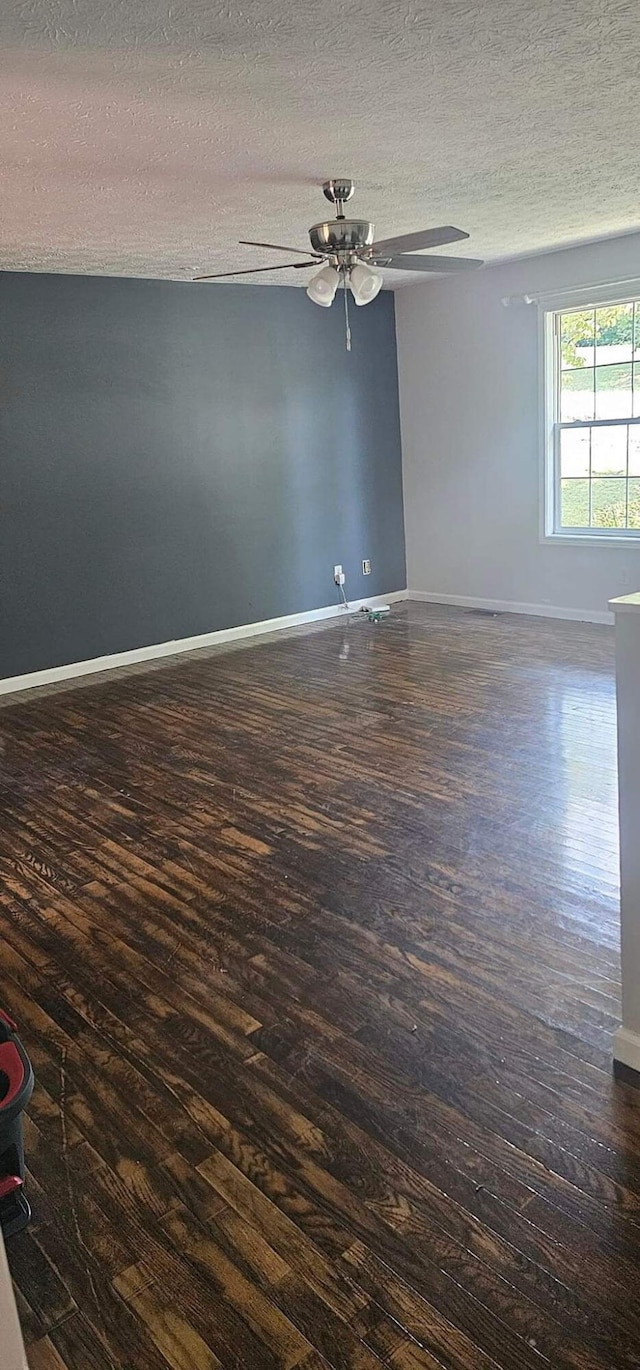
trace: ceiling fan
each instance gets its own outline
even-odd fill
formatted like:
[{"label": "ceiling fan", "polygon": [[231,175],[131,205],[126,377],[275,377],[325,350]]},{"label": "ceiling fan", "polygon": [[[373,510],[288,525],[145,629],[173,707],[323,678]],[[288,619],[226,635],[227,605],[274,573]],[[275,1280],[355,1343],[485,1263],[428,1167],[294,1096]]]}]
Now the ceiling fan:
[{"label": "ceiling fan", "polygon": [[377,296],[383,285],[383,277],[378,268],[437,273],[462,271],[483,266],[482,260],[469,258],[413,255],[422,249],[432,248],[469,238],[466,232],[450,226],[429,229],[376,241],[374,224],[365,220],[346,218],[344,210],[355,189],[354,182],[347,178],[333,178],[323,184],[324,195],[336,208],[336,219],[314,224],[309,231],[311,251],[274,244],[241,240],[242,244],[292,253],[308,260],[199,276],[194,280],[205,281],[282,269],[308,269],[322,263],[321,270],[312,277],[306,292],[311,300],[322,307],[331,307],[341,281],[344,286],[348,350],[350,346],[347,285],[357,306],[368,304]]}]

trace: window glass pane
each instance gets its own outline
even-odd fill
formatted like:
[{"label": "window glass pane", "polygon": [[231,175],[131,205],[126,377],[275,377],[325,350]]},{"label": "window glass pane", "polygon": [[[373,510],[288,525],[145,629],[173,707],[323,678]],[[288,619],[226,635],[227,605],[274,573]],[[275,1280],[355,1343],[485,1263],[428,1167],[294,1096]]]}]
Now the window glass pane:
[{"label": "window glass pane", "polygon": [[628,527],[636,529],[640,529],[640,479],[630,479],[628,483],[629,487],[628,494]]},{"label": "window glass pane", "polygon": [[621,418],[632,417],[631,365],[625,364],[597,366],[595,373],[596,395],[596,418],[601,419]]},{"label": "window glass pane", "polygon": [[559,507],[553,512],[556,530],[597,533],[627,529],[640,537],[640,299],[629,302],[556,312],[555,316],[553,373],[556,390],[553,396],[553,413],[548,416],[556,428],[553,444],[553,483]]},{"label": "window glass pane", "polygon": [[629,427],[629,447],[628,451],[629,473],[630,476],[640,476],[640,427],[633,425]]},{"label": "window glass pane", "polygon": [[561,372],[561,391],[560,418],[562,422],[570,422],[576,420],[589,420],[594,418],[595,412],[594,379],[594,368],[585,368],[565,371]]},{"label": "window glass pane", "polygon": [[560,473],[562,478],[588,477],[590,473],[590,434],[592,430],[588,428],[574,430],[566,429],[560,430]]},{"label": "window glass pane", "polygon": [[584,528],[589,526],[589,479],[563,479],[561,483],[561,527],[565,528],[574,527]]},{"label": "window glass pane", "polygon": [[631,360],[633,335],[633,305],[629,303],[596,308],[596,365],[607,363],[623,363]]},{"label": "window glass pane", "polygon": [[[561,362],[562,368],[582,368],[588,365],[593,365],[593,355],[595,344],[595,310],[587,310],[561,315],[560,324]],[[638,344],[640,350],[640,334]]]},{"label": "window glass pane", "polygon": [[622,425],[591,428],[591,476],[626,476],[627,448],[627,425]]},{"label": "window glass pane", "polygon": [[626,479],[596,479],[591,482],[591,526],[605,528],[624,528],[626,524]]}]

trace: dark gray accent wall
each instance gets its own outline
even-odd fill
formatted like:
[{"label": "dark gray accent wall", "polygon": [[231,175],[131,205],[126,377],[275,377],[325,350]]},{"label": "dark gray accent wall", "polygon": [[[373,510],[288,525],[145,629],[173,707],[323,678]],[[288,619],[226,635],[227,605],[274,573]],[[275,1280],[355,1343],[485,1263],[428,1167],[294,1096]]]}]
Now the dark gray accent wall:
[{"label": "dark gray accent wall", "polygon": [[[397,376],[393,296],[386,292],[365,309],[352,308],[353,351],[345,353],[342,300],[328,311],[314,306],[299,289],[224,284],[209,286],[126,279],[5,274],[0,284],[0,676],[4,677],[319,607],[334,602],[333,564],[343,563],[351,598],[390,591],[406,585]],[[361,575],[363,557],[372,559],[372,576]]]}]

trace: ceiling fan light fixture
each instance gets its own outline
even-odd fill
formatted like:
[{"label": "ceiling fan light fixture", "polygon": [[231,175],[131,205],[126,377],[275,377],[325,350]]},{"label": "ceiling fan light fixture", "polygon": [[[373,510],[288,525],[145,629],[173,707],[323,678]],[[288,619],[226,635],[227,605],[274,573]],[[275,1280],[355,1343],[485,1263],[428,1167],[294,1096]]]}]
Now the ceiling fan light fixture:
[{"label": "ceiling fan light fixture", "polygon": [[312,278],[307,288],[306,294],[314,303],[327,308],[331,306],[335,297],[340,280],[339,272],[332,265],[327,265]]},{"label": "ceiling fan light fixture", "polygon": [[383,278],[381,274],[363,263],[358,263],[351,270],[349,283],[356,305],[363,306],[375,299],[383,285]]}]

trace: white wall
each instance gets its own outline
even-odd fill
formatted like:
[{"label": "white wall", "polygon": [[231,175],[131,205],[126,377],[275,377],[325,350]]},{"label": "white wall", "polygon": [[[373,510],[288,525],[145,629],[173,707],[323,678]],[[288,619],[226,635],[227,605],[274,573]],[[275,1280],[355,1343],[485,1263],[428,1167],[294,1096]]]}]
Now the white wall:
[{"label": "white wall", "polygon": [[504,309],[500,297],[516,294],[537,294],[640,278],[640,233],[530,258],[464,276],[403,288],[396,293],[396,305],[409,589],[443,596],[502,601],[605,614],[608,599],[640,589],[640,547],[586,547],[547,545],[539,539],[539,381],[538,312],[535,306],[517,305]]}]

